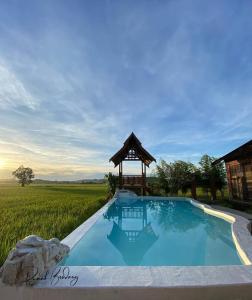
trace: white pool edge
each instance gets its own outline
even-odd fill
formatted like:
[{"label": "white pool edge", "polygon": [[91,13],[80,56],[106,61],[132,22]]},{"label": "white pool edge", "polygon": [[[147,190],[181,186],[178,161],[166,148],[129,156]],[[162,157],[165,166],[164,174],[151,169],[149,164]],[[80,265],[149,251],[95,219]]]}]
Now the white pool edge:
[{"label": "white pool edge", "polygon": [[[252,265],[252,238],[248,228],[250,221],[241,216],[232,214],[215,209],[208,205],[200,203],[193,199],[186,199],[193,205],[202,209],[206,213],[222,219],[232,224],[231,227],[233,240],[240,258],[244,265]],[[250,245],[248,245],[248,240],[249,242]]]}]

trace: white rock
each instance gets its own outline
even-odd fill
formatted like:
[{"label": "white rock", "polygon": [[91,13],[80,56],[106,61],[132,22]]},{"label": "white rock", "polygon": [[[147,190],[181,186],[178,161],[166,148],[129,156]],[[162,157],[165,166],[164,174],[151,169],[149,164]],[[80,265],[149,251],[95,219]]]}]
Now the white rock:
[{"label": "white rock", "polygon": [[58,254],[59,256],[60,251],[60,247],[53,243],[50,246],[49,244],[48,251],[48,260],[50,260],[57,256]]},{"label": "white rock", "polygon": [[8,282],[10,285],[15,284],[18,273],[18,271],[20,267],[21,262],[15,261],[7,261],[9,262],[5,265],[3,267],[2,275],[1,275],[3,283]]},{"label": "white rock", "polygon": [[37,278],[41,277],[46,271],[57,264],[70,250],[68,246],[60,243],[60,241],[56,238],[49,240],[44,240],[36,235],[31,235],[20,241],[16,244],[16,248],[11,250],[5,262],[0,270],[0,275],[2,282],[9,285],[18,284],[34,284]]},{"label": "white rock", "polygon": [[57,245],[60,245],[60,240],[57,238],[53,238],[48,241]]},{"label": "white rock", "polygon": [[18,242],[17,241],[16,247],[19,248],[24,248],[28,246],[29,247],[39,247],[44,245],[44,240],[40,237],[35,235],[31,235],[29,236],[28,236],[22,240]]},{"label": "white rock", "polygon": [[42,253],[42,251],[39,251],[35,253],[30,253],[25,256],[23,262],[22,260],[22,265],[19,276],[19,281],[20,283],[29,281],[29,279],[33,279],[31,280],[34,281],[42,275],[45,269],[45,264],[43,260]]}]

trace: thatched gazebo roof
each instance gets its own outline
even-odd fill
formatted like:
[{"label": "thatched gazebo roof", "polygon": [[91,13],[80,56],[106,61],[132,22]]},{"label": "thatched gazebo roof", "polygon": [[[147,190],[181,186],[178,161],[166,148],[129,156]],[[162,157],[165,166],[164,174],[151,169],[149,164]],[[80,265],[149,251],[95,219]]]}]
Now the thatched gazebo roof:
[{"label": "thatched gazebo roof", "polygon": [[111,157],[109,161],[111,161],[114,163],[115,167],[121,162],[124,160],[127,161],[134,161],[138,160],[142,161],[145,165],[149,167],[150,163],[154,161],[156,162],[156,159],[145,149],[143,147],[141,143],[134,133],[132,132],[130,136],[126,139],[122,148]]}]

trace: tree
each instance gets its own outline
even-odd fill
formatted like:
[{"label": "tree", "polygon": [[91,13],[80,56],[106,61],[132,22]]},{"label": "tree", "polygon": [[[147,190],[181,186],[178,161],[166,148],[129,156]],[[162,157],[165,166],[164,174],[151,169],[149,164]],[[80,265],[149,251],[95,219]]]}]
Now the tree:
[{"label": "tree", "polygon": [[208,155],[206,154],[202,156],[199,162],[200,170],[200,178],[199,183],[205,191],[207,198],[208,196],[208,194],[211,183],[212,171],[212,162],[215,160]]},{"label": "tree", "polygon": [[215,165],[211,164],[217,159],[214,157],[210,157],[210,156],[206,154],[204,155],[203,155],[199,163],[200,167],[201,175],[200,183],[207,193],[208,193],[209,188],[210,188],[213,200],[216,200],[216,189],[220,190],[222,192],[223,188],[226,184],[226,174],[223,163],[222,163]]},{"label": "tree", "polygon": [[192,182],[196,168],[192,163],[179,160],[172,163],[172,184],[173,188],[176,193],[176,195],[180,189],[184,195],[191,187]]},{"label": "tree", "polygon": [[192,181],[194,178],[194,174],[197,169],[192,163],[186,162],[180,160],[173,162],[168,163],[163,160],[161,160],[160,164],[156,168],[157,176],[159,180],[160,186],[166,193],[177,194],[180,189],[185,195],[186,191],[191,188]]},{"label": "tree", "polygon": [[108,190],[110,194],[114,195],[118,182],[118,177],[114,175],[110,172],[109,173],[105,175],[105,179],[107,182],[108,186]]},{"label": "tree", "polygon": [[18,180],[18,181],[21,185],[23,187],[26,185],[24,184],[28,184],[32,183],[32,180],[35,176],[32,169],[28,167],[24,167],[22,164],[19,168],[12,173]]},{"label": "tree", "polygon": [[221,193],[221,197],[223,201],[224,198],[224,189],[223,189],[226,185],[227,184],[226,173],[225,167],[223,162],[220,163],[214,166],[215,178],[215,183],[217,190],[219,190]]},{"label": "tree", "polygon": [[162,159],[156,167],[156,173],[160,188],[167,194],[171,194],[172,195],[177,194],[180,190],[184,195],[190,189],[193,197],[197,198],[196,197],[196,189],[197,185],[201,186],[206,192],[208,196],[208,191],[211,191],[212,199],[215,200],[216,198],[216,190],[220,190],[223,198],[223,188],[226,184],[226,174],[223,163],[216,165],[211,164],[217,159],[208,155],[203,155],[199,163],[199,167],[191,163],[180,160],[168,163]]},{"label": "tree", "polygon": [[160,188],[164,190],[165,194],[167,194],[170,192],[170,188],[169,179],[170,168],[169,164],[168,164],[163,160],[161,160],[159,165],[156,166],[156,172],[159,183]]}]

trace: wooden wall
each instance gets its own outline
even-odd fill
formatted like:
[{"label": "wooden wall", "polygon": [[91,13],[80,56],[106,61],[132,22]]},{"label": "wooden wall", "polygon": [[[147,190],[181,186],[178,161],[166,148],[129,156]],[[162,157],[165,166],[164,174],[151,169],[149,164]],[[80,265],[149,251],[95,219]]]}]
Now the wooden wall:
[{"label": "wooden wall", "polygon": [[251,158],[249,159],[236,160],[232,161],[226,162],[226,166],[228,183],[230,196],[231,200],[236,200],[246,202],[251,202],[252,205],[252,160]]},{"label": "wooden wall", "polygon": [[248,198],[249,198],[251,202],[252,200],[252,160],[251,158],[250,163],[246,164],[244,167],[246,180],[248,193]]}]

